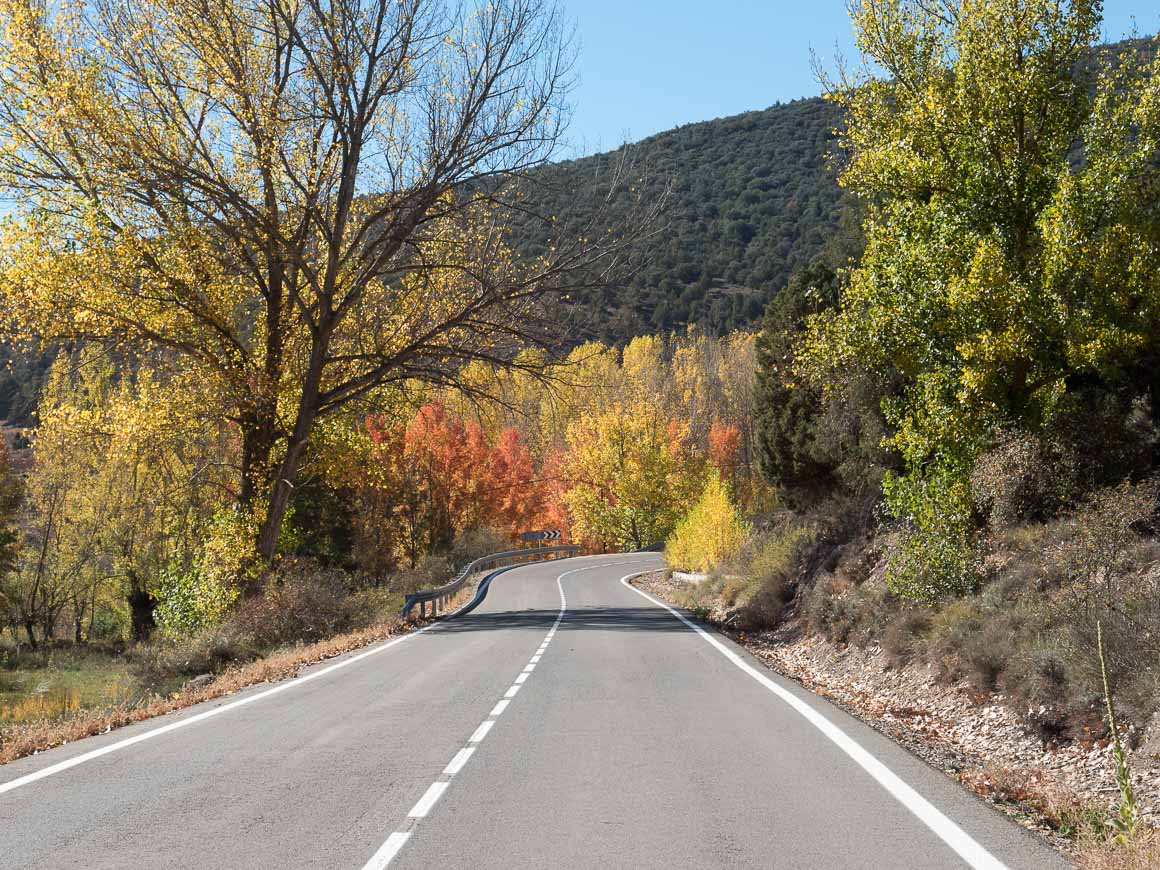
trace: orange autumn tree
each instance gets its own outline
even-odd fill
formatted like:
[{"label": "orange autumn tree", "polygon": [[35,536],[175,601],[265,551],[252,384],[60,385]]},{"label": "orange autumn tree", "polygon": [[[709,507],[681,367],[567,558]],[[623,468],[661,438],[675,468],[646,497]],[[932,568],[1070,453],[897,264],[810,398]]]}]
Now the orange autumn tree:
[{"label": "orange autumn tree", "polygon": [[361,544],[360,563],[371,561],[388,569],[400,561],[414,567],[426,554],[449,551],[457,537],[474,528],[488,527],[512,537],[533,525],[544,509],[545,494],[542,482],[536,477],[534,460],[520,433],[512,427],[501,431],[492,443],[478,421],[462,419],[438,401],[423,405],[408,423],[372,417],[366,420],[362,448],[344,443],[346,458],[332,473],[332,483],[353,489]]},{"label": "orange autumn tree", "polygon": [[546,496],[542,482],[537,479],[534,460],[517,428],[509,427],[502,431],[492,452],[490,502],[496,526],[514,538],[522,532],[542,527],[545,518]]},{"label": "orange autumn tree", "polygon": [[739,426],[733,423],[725,423],[714,417],[707,437],[708,443],[708,457],[711,464],[718,472],[723,481],[733,486],[737,474],[741,434]]}]

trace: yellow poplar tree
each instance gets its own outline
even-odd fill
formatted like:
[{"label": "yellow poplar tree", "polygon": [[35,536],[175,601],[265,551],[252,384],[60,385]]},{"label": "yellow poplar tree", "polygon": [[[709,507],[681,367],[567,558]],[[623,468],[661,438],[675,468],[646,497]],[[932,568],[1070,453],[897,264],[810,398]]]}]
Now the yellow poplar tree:
[{"label": "yellow poplar tree", "polygon": [[750,528],[731,499],[729,490],[715,469],[709,475],[699,501],[680,521],[666,542],[665,557],[670,567],[706,572],[715,570],[737,555],[750,532]]},{"label": "yellow poplar tree", "polygon": [[566,469],[568,485],[564,498],[573,520],[572,537],[602,546],[638,549],[664,541],[700,488],[704,472],[704,460],[688,448],[687,432],[646,404],[612,407],[597,415],[579,418],[569,430]]},{"label": "yellow poplar tree", "polygon": [[259,553],[271,557],[316,422],[384,385],[408,378],[448,385],[473,358],[503,364],[520,344],[540,338],[539,304],[545,292],[597,282],[625,240],[621,233],[579,231],[535,261],[515,264],[503,241],[511,209],[534,211],[516,181],[551,155],[563,123],[571,51],[553,7],[538,0],[509,0],[465,5],[417,0],[294,3],[287,0],[148,0],[57,5],[33,0],[0,0],[0,188],[15,204],[0,239],[0,289],[10,325],[31,338],[127,343],[172,354],[224,397],[227,416],[241,433],[240,499],[260,512]]}]

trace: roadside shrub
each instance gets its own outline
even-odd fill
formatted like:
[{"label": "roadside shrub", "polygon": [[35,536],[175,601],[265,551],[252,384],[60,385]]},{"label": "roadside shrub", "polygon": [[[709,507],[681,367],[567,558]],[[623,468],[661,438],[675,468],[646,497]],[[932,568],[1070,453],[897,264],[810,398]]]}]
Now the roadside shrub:
[{"label": "roadside shrub", "polygon": [[162,639],[137,647],[134,653],[134,662],[141,671],[144,682],[155,690],[168,690],[173,680],[218,672],[231,664],[256,658],[261,652],[252,639],[228,622],[188,636]]},{"label": "roadside shrub", "polygon": [[751,631],[774,628],[779,624],[792,597],[792,589],[785,578],[779,576],[769,578],[758,587],[746,603],[740,615],[740,628]]},{"label": "roadside shrub", "polygon": [[365,628],[389,622],[397,617],[405,596],[381,586],[369,586],[351,594],[350,607],[355,628]]},{"label": "roadside shrub", "polygon": [[1076,456],[1053,438],[1039,438],[1018,430],[999,433],[995,446],[978,457],[971,475],[971,490],[976,505],[994,527],[1005,529],[1020,520],[1048,518],[1057,514],[1078,495],[1079,473]]},{"label": "roadside shrub", "polygon": [[217,623],[237,599],[244,584],[256,578],[258,570],[253,548],[258,528],[258,510],[248,512],[235,508],[219,510],[212,518],[201,536],[201,550],[194,564],[186,566],[171,565],[162,571],[159,578],[158,601],[154,616],[163,633],[171,637],[191,636]]},{"label": "roadside shrub", "polygon": [[886,575],[890,590],[909,599],[931,603],[950,596],[964,594],[976,588],[980,580],[981,560],[967,485],[948,471],[936,471],[927,476],[888,477],[886,487],[891,511],[902,523],[898,545],[889,556]]},{"label": "roadside shrub", "polygon": [[451,580],[456,572],[452,563],[448,557],[440,555],[428,555],[423,557],[415,567],[402,569],[390,576],[387,586],[390,591],[407,594],[443,584]]},{"label": "roadside shrub", "polygon": [[736,557],[750,532],[750,528],[731,499],[726,485],[715,469],[710,472],[700,500],[677,525],[675,530],[666,542],[665,557],[671,567],[705,572],[714,571],[727,561]]},{"label": "roadside shrub", "polygon": [[312,561],[303,559],[290,559],[282,562],[266,581],[264,593],[260,596],[244,599],[230,618],[232,627],[259,648],[268,649],[291,643],[313,642],[350,629],[354,621],[354,612],[344,573],[334,568],[322,568]]},{"label": "roadside shrub", "polygon": [[932,619],[929,611],[915,606],[907,606],[899,612],[888,623],[879,638],[883,650],[892,665],[901,665],[909,662],[920,654],[931,628]]},{"label": "roadside shrub", "polygon": [[827,573],[818,576],[804,594],[802,607],[803,615],[810,630],[838,643],[847,643],[858,626],[864,612],[857,590],[847,581]]},{"label": "roadside shrub", "polygon": [[216,624],[238,597],[239,592],[236,586],[225,584],[220,573],[205,574],[195,568],[183,569],[170,566],[162,570],[159,577],[155,617],[162,634],[172,638],[189,637]]},{"label": "roadside shrub", "polygon": [[1031,704],[1057,706],[1069,703],[1072,677],[1068,651],[1048,635],[1038,639],[1029,646],[1018,651],[1007,664],[1004,682],[1005,687],[1014,695]]},{"label": "roadside shrub", "polygon": [[1157,547],[1143,536],[1154,531],[1160,487],[1155,479],[1136,484],[1124,480],[1120,485],[1095,492],[1074,514],[1072,536],[1057,549],[1057,564],[1062,571],[1069,591],[1075,597],[1097,597],[1105,606],[1113,607],[1128,590],[1125,586],[1136,567],[1157,555]]},{"label": "roadside shrub", "polygon": [[280,646],[297,643],[310,643],[350,630],[357,625],[359,600],[348,592],[346,575],[338,569],[320,567],[310,559],[291,558],[283,561],[266,576],[263,594],[242,599],[229,615],[212,625],[181,635],[170,635],[137,649],[136,661],[147,681],[154,686],[162,686],[174,678],[218,672],[229,665],[252,660]]}]

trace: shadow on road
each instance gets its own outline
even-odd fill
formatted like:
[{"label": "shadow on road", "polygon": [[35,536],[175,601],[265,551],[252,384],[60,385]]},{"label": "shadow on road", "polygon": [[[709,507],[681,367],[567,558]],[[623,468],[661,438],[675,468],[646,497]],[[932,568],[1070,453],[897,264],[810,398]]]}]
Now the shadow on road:
[{"label": "shadow on road", "polygon": [[[663,631],[688,631],[687,627],[666,611],[651,607],[597,607],[589,608],[567,609],[559,631],[586,630]],[[441,633],[450,633],[515,629],[531,629],[545,631],[554,623],[559,611],[555,609],[528,609],[530,610],[475,613],[442,621],[435,630]]]}]

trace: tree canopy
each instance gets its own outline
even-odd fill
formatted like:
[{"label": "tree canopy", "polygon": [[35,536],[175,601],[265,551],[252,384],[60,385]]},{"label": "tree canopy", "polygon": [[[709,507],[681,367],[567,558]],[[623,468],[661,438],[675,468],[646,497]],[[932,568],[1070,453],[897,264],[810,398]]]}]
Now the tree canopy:
[{"label": "tree canopy", "polygon": [[280,2],[168,0],[58,7],[29,0],[0,2],[0,185],[14,204],[0,239],[0,281],[11,326],[40,341],[79,340],[150,353],[194,378],[206,407],[238,428],[242,441],[237,497],[259,518],[258,551],[271,557],[315,422],[378,390],[407,381],[450,383],[473,358],[499,364],[540,333],[539,305],[545,293],[591,280],[610,264],[622,239],[609,231],[558,237],[536,258],[513,258],[504,237],[513,210],[526,214],[518,178],[551,155],[564,122],[572,52],[553,7],[539,0],[456,5],[405,0]]},{"label": "tree canopy", "polygon": [[1081,382],[1134,387],[1140,396],[1152,386],[1160,301],[1160,236],[1153,206],[1160,132],[1160,64],[1127,57],[1103,69],[1086,64],[1100,31],[1099,3],[1044,0],[944,0],[933,4],[893,0],[865,0],[853,9],[859,48],[879,69],[837,79],[829,96],[845,111],[847,126],[840,143],[847,157],[839,180],[866,204],[866,252],[842,284],[840,305],[815,316],[800,348],[801,374],[823,386],[842,382],[827,373],[863,366],[901,378],[901,393],[883,405],[908,472],[886,479],[887,498],[896,516],[913,524],[912,547],[897,565],[897,585],[925,595],[970,583],[972,568],[963,543],[974,527],[968,479],[975,460],[1003,425],[1040,429],[1073,409]]}]

